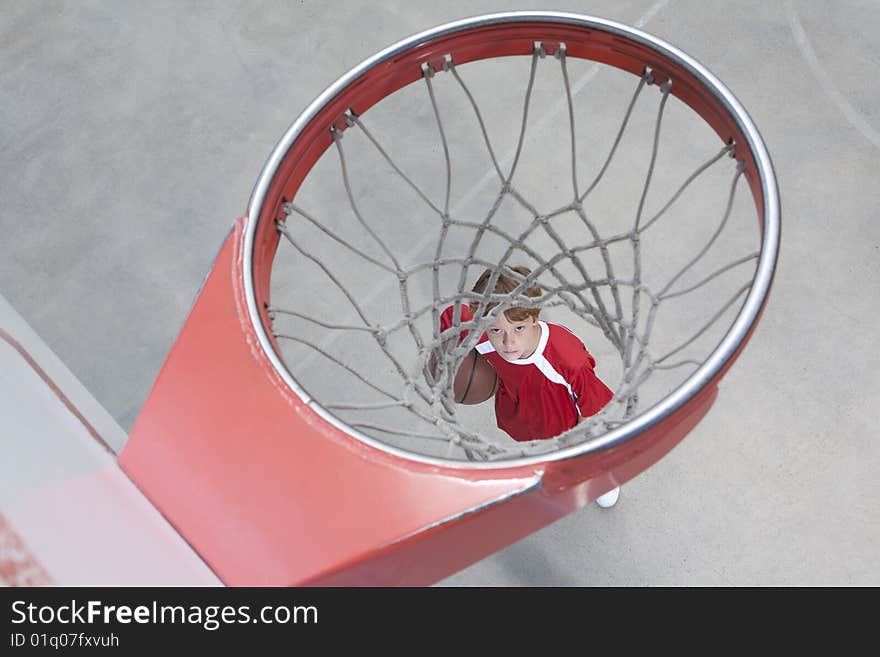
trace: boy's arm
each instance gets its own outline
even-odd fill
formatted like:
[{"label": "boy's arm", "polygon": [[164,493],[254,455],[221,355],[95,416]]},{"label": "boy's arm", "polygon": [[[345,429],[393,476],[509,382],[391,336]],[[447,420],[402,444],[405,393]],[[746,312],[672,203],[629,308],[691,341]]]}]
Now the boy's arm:
[{"label": "boy's arm", "polygon": [[[442,312],[439,319],[439,329],[441,334],[445,331],[453,326],[455,305],[448,305]],[[432,353],[429,357],[428,364],[429,370],[432,376],[436,375],[438,360],[438,353]],[[460,318],[460,324],[471,320],[473,316],[467,305],[461,305]],[[441,345],[441,353],[452,347],[455,343],[454,337],[442,340]],[[469,330],[462,330],[459,335],[458,344],[467,337]]]},{"label": "boy's arm", "polygon": [[[455,305],[451,305],[444,309],[440,316],[440,331],[441,333],[447,329],[451,328],[453,324]],[[473,319],[473,315],[467,305],[462,305],[461,308],[460,323],[464,323]],[[467,330],[463,330],[460,334],[460,339],[462,340],[467,336],[468,332]]]}]

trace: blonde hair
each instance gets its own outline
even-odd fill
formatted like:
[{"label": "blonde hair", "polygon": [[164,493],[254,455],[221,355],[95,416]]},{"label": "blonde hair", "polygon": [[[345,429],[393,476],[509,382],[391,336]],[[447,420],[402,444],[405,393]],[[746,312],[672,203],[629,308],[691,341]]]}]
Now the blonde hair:
[{"label": "blonde hair", "polygon": [[[540,308],[534,307],[527,308],[521,307],[511,307],[504,311],[504,316],[511,322],[519,322],[531,317],[537,320],[540,313]],[[515,289],[520,286],[520,282],[510,276],[499,273],[493,290],[493,294],[509,294]],[[484,294],[489,280],[495,270],[488,268],[480,275],[471,291],[480,294]],[[529,287],[520,293],[527,297],[540,297],[541,293],[538,287]],[[508,268],[526,278],[531,274],[531,269],[522,266]],[[483,312],[483,317],[496,306],[497,302],[487,303]],[[469,304],[470,311],[474,314],[479,306],[479,302],[475,301]]]}]

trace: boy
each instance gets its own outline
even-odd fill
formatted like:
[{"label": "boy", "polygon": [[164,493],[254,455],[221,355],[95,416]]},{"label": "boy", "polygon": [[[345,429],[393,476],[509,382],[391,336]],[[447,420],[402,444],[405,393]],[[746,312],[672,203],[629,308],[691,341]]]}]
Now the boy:
[{"label": "boy", "polygon": [[[578,337],[562,326],[539,320],[540,308],[511,307],[499,314],[487,328],[474,349],[495,369],[499,383],[494,399],[497,425],[517,441],[548,439],[567,431],[588,417],[598,413],[611,399],[614,393],[594,374],[595,360]],[[499,273],[493,292],[497,294],[509,294],[519,286],[517,279]],[[494,270],[486,268],[472,289],[475,293],[484,294]],[[619,492],[619,486],[595,500],[603,509],[615,505]],[[441,331],[452,327],[454,307],[450,306],[441,314]],[[473,301],[469,306],[461,308],[461,322],[470,321],[480,304]],[[540,289],[532,286],[521,293],[527,297],[540,297]],[[525,277],[532,273],[527,267],[513,267],[512,270]],[[496,304],[487,302],[483,312],[484,317]]]}]

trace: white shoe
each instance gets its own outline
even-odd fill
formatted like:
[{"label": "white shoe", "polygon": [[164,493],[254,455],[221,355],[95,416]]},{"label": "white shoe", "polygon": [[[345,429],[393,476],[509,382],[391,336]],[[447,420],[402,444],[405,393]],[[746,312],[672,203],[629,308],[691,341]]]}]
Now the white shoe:
[{"label": "white shoe", "polygon": [[613,489],[600,496],[595,500],[596,504],[602,508],[611,508],[617,503],[620,491],[620,486]]}]

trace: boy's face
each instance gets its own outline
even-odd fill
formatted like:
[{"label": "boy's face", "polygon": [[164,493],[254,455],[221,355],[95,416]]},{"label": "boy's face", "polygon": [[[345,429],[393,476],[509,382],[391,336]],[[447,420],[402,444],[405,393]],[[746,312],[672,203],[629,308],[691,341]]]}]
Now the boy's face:
[{"label": "boy's face", "polygon": [[527,358],[536,350],[541,336],[541,329],[536,319],[530,316],[522,321],[510,322],[502,312],[492,323],[488,325],[486,330],[489,341],[495,349],[505,360],[512,361]]}]

